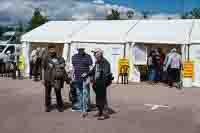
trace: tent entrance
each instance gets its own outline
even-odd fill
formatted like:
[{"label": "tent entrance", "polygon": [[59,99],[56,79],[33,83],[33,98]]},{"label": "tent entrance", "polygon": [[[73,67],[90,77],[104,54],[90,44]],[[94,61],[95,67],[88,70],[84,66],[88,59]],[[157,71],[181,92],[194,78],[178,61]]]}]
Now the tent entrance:
[{"label": "tent entrance", "polygon": [[[156,49],[160,48],[162,52],[165,56],[169,53],[171,49],[176,48],[179,53],[181,54],[181,46],[183,45],[169,44],[150,44],[144,43],[146,44],[143,44],[146,49],[147,47],[147,57],[148,59],[148,54],[149,56],[150,52],[152,49]],[[147,61],[146,64],[136,65],[135,66],[137,67],[140,74],[140,81],[148,81],[148,76]],[[140,45],[138,42],[136,45]]]},{"label": "tent entrance", "polygon": [[62,56],[63,54],[63,52],[64,44],[60,43],[31,43],[31,52],[33,49],[40,48],[47,48],[47,50],[49,46],[56,46],[56,51],[59,56]]}]

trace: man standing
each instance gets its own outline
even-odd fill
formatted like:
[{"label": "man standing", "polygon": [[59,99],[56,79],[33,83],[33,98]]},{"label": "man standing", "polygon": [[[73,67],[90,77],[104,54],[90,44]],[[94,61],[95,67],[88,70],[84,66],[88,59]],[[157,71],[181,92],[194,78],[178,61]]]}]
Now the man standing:
[{"label": "man standing", "polygon": [[[107,118],[108,117],[105,113],[104,115],[104,109],[107,101],[106,97],[107,95],[107,85],[108,87],[112,80],[112,78],[110,64],[103,56],[103,51],[101,49],[97,49],[93,51],[96,59],[95,67],[88,73],[87,76],[93,76],[94,78],[93,84],[93,88],[96,94],[96,103],[98,110],[98,114],[96,115],[98,118],[98,120],[102,120]],[[85,76],[86,78],[86,76],[87,75],[82,75]]]},{"label": "man standing", "polygon": [[72,58],[72,62],[74,73],[74,78],[73,85],[75,85],[74,88],[76,88],[76,98],[75,102],[72,102],[73,106],[72,105],[72,110],[76,111],[80,111],[84,113],[82,115],[84,118],[87,114],[88,109],[89,110],[90,95],[89,94],[90,89],[89,88],[90,82],[88,82],[88,79],[84,80],[81,76],[85,73],[88,73],[92,67],[92,63],[93,64],[91,56],[89,54],[85,53],[85,49],[80,47],[78,49],[78,53],[73,56]]},{"label": "man standing", "polygon": [[57,104],[57,108],[59,112],[63,112],[64,111],[64,107],[62,98],[61,93],[61,88],[63,88],[65,79],[66,79],[65,77],[67,76],[65,70],[65,63],[64,58],[57,56],[56,52],[55,47],[49,47],[49,52],[47,56],[46,57],[43,62],[44,76],[45,95],[45,100],[46,112],[50,112],[51,110],[50,106],[51,104],[51,91],[53,87],[55,89]]},{"label": "man standing", "polygon": [[169,86],[172,87],[173,87],[173,83],[176,82],[178,84],[180,81],[180,74],[182,66],[181,55],[178,53],[177,52],[175,48],[173,49],[172,49],[171,53],[168,57],[167,64],[166,62],[165,72],[168,68],[169,70]]}]

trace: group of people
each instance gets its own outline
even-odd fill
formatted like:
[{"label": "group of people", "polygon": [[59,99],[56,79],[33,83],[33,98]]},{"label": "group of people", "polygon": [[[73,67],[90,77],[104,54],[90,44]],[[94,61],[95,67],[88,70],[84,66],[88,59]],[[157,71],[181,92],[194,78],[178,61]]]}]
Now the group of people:
[{"label": "group of people", "polygon": [[[107,101],[107,87],[112,84],[113,77],[111,72],[110,63],[104,58],[102,49],[96,49],[92,51],[96,60],[94,64],[90,55],[85,52],[84,48],[77,48],[77,54],[72,56],[72,70],[70,70],[72,74],[70,75],[66,69],[65,61],[63,57],[57,55],[56,50],[54,46],[48,48],[47,52],[44,48],[39,56],[33,57],[31,61],[32,65],[32,74],[34,73],[34,76],[40,72],[40,77],[45,87],[45,111],[48,112],[52,111],[51,104],[51,91],[53,87],[55,89],[57,104],[57,108],[59,112],[64,112],[64,105],[61,93],[61,90],[64,86],[64,82],[71,85],[70,86],[69,98],[72,104],[72,111],[76,111],[81,112],[81,116],[85,118],[88,114],[91,109],[90,94],[90,88],[94,88],[93,89],[96,95],[96,106],[99,112],[95,116],[100,120],[108,118],[108,113],[104,113],[108,104]],[[33,72],[34,67],[34,64],[40,65],[36,68],[40,71],[39,72]],[[36,53],[40,53],[41,49],[36,49]]]},{"label": "group of people", "polygon": [[152,49],[148,57],[148,80],[156,83],[161,81],[166,83],[171,87],[173,87],[174,83],[176,83],[176,87],[180,88],[181,86],[181,81],[180,77],[181,77],[182,64],[181,55],[178,53],[176,48],[171,49],[171,51],[166,55],[164,54],[160,48],[158,49]]},{"label": "group of people", "polygon": [[11,51],[7,51],[5,57],[1,60],[0,61],[0,76],[3,77],[13,77],[11,78],[16,79],[18,76],[18,79],[23,79],[23,74],[25,67],[25,59],[21,49],[17,49],[17,52],[15,52],[19,54],[11,54]]}]

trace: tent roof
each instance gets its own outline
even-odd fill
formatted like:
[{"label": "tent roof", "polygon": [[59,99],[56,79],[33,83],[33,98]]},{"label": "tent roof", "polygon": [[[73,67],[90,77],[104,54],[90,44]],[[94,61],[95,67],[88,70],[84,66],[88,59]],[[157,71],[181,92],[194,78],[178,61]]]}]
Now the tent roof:
[{"label": "tent roof", "polygon": [[125,38],[128,32],[133,26],[137,24],[138,20],[117,20],[111,21],[102,20],[98,21],[90,21],[89,25],[81,30],[81,31],[75,34],[72,38],[73,41],[76,42],[87,42],[106,43],[124,43],[126,42]]},{"label": "tent roof", "polygon": [[200,29],[200,20],[182,20],[177,20],[115,20],[109,21],[105,20],[91,21],[51,21],[25,34],[21,38],[21,42],[35,42],[56,43],[60,43],[81,42],[86,43],[90,42],[99,43],[124,43],[128,42],[145,43],[179,44],[200,43],[200,39],[199,35]]},{"label": "tent roof", "polygon": [[175,44],[188,44],[189,42],[189,34],[192,27],[192,24],[193,20],[142,20],[128,33],[127,40],[128,42],[149,43],[156,43]]},{"label": "tent roof", "polygon": [[88,21],[51,21],[23,35],[21,39],[22,42],[41,42],[60,43],[64,43],[71,42],[71,37],[74,33],[78,31],[84,26],[88,24]]},{"label": "tent roof", "polygon": [[191,34],[191,38],[190,42],[193,43],[200,43],[200,20],[194,20],[195,24],[194,22],[193,28]]}]

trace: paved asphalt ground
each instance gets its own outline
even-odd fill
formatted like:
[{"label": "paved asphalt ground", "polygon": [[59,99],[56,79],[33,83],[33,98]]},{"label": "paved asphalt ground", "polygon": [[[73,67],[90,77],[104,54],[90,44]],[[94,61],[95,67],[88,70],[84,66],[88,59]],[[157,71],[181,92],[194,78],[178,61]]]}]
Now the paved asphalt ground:
[{"label": "paved asphalt ground", "polygon": [[[68,90],[67,87],[63,90],[64,99],[66,103],[66,111],[62,113],[55,111],[48,113],[44,112],[44,87],[38,82],[36,83],[29,80],[20,81],[6,80],[0,80],[0,133],[200,133],[200,88],[189,88],[181,90],[177,90],[174,88],[168,88],[161,84],[155,85],[150,85],[146,83],[124,85],[113,85],[109,89],[109,105],[117,112],[111,115],[111,118],[103,121],[99,121],[92,117],[95,112],[90,113],[88,118],[84,119],[80,119],[80,113],[75,112],[71,112],[67,102],[68,101],[67,94]],[[151,110],[151,107],[143,104],[150,104],[165,105],[170,108],[158,108],[155,110]],[[53,102],[55,102],[55,97],[52,98]]]}]

